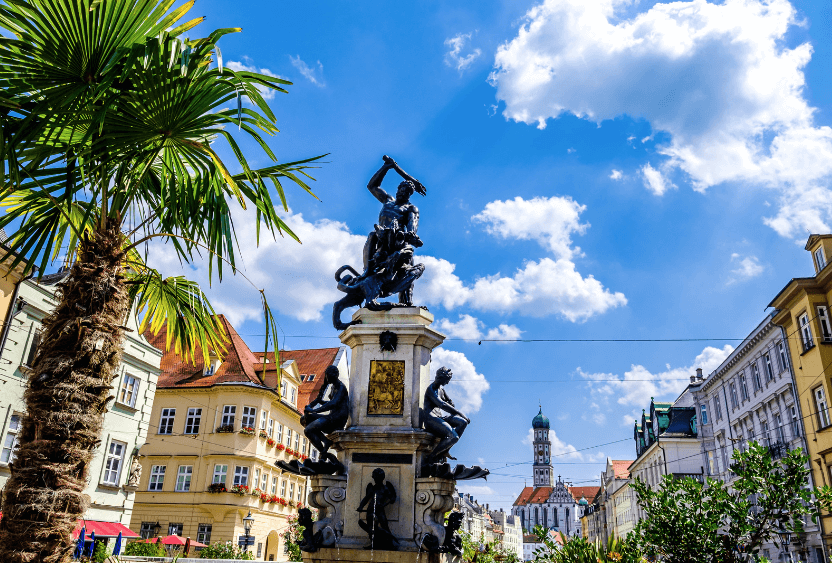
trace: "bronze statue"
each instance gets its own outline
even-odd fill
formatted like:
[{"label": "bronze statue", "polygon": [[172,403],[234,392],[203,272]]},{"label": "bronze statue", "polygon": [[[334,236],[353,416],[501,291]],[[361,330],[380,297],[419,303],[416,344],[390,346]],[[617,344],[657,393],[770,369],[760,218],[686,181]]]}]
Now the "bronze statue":
[{"label": "bronze statue", "polygon": [[435,379],[425,391],[423,407],[420,411],[421,424],[425,431],[438,438],[438,442],[430,453],[424,457],[420,473],[422,477],[434,477],[459,480],[486,478],[490,471],[477,466],[467,467],[458,463],[452,471],[445,459],[456,459],[449,455],[449,450],[457,443],[471,420],[457,409],[443,388],[450,383],[453,374],[449,368],[443,366],[437,370]]},{"label": "bronze statue", "polygon": [[[427,388],[424,395],[424,406],[422,412],[422,427],[430,433],[441,440],[426,457],[425,463],[441,463],[447,457],[453,458],[448,454],[451,447],[457,443],[470,421],[465,415],[455,408],[454,404],[445,391],[444,386],[450,383],[453,374],[449,368],[443,366],[437,370],[435,379]],[[449,414],[443,417],[443,411]]]},{"label": "bronze statue", "polygon": [[[299,421],[304,428],[304,433],[314,448],[320,453],[321,457],[319,461],[308,459],[301,464],[294,460],[290,462],[278,461],[275,465],[288,472],[303,475],[330,474],[336,473],[343,474],[346,468],[338,460],[334,453],[330,453],[329,449],[333,443],[326,435],[345,428],[349,415],[349,394],[346,387],[339,378],[339,370],[335,365],[331,365],[325,369],[325,379],[317,398],[304,407],[304,414]],[[331,390],[329,401],[324,399],[328,390]]]},{"label": "bronze statue", "polygon": [[298,512],[298,517],[297,524],[304,528],[301,539],[298,545],[302,552],[317,552],[322,543],[323,533],[320,531],[313,533],[314,524],[311,510],[307,508],[301,508]]},{"label": "bronze statue", "polygon": [[[344,330],[354,322],[342,323],[340,316],[344,309],[362,304],[372,310],[388,310],[396,306],[412,306],[413,284],[424,272],[424,264],[413,264],[414,249],[422,246],[422,242],[417,233],[419,216],[418,208],[409,201],[415,191],[426,196],[426,190],[420,182],[402,170],[393,159],[385,155],[382,167],[373,175],[368,184],[368,189],[382,204],[378,222],[367,238],[363,254],[364,271],[360,274],[350,266],[346,265],[338,269],[335,275],[339,290],[347,294],[333,306],[333,324],[337,330]],[[391,168],[403,178],[394,197],[381,188],[382,181]],[[381,303],[376,300],[398,293],[399,303],[385,302]]]},{"label": "bronze statue", "polygon": [[373,482],[367,484],[366,493],[356,512],[366,512],[366,518],[358,522],[360,527],[369,534],[370,544],[364,549],[397,550],[398,541],[390,530],[385,511],[386,506],[394,504],[397,499],[396,491],[390,482],[384,482],[385,474],[381,468],[376,468],[372,473]]}]

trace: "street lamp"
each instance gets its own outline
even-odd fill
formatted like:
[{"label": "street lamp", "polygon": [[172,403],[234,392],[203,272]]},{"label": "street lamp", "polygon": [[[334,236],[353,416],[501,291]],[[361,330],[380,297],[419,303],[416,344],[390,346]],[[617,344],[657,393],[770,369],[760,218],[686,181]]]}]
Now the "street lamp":
[{"label": "street lamp", "polygon": [[242,519],[245,532],[246,545],[245,546],[245,551],[248,552],[249,539],[251,530],[254,522],[254,519],[251,514],[251,512],[249,509],[248,515]]}]

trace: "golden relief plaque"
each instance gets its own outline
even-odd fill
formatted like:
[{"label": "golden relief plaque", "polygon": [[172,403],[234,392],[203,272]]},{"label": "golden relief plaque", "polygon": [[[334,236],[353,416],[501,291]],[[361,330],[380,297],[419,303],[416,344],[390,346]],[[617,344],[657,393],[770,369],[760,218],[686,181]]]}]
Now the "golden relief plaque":
[{"label": "golden relief plaque", "polygon": [[399,416],[403,415],[405,362],[389,360],[371,360],[368,393],[368,400],[367,415],[376,415]]}]

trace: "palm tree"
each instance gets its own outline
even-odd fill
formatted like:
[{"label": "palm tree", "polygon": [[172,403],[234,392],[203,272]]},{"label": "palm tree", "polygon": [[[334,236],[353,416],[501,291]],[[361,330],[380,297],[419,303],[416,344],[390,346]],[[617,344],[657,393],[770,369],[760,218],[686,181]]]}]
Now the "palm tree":
[{"label": "palm tree", "polygon": [[[26,407],[18,451],[4,493],[0,526],[0,562],[66,562],[72,550],[70,533],[89,502],[83,493],[92,454],[97,445],[114,373],[121,356],[124,320],[134,305],[142,318],[141,330],[167,328],[167,346],[191,358],[196,349],[224,351],[224,333],[199,285],[182,277],[165,278],[146,261],[148,240],[157,237],[168,242],[183,264],[207,257],[210,275],[221,279],[224,265],[235,271],[235,238],[230,206],[253,207],[259,231],[296,237],[276,214],[272,192],[287,210],[282,182],[288,180],[312,194],[304,179],[314,158],[280,165],[262,136],[276,133],[275,118],[261,92],[271,90],[283,91],[287,81],[260,74],[223,68],[218,39],[238,28],[216,30],[205,38],[188,39],[183,35],[203,20],[198,18],[179,24],[194,2],[173,9],[174,0],[7,0],[0,8],[0,205],[6,212],[0,223],[15,229],[2,260],[40,275],[57,257],[64,256],[70,271],[59,287],[59,306],[45,322],[41,343],[25,393]],[[258,143],[274,164],[260,169],[251,168],[229,129]],[[232,174],[215,149],[215,140],[225,140],[240,173]],[[263,295],[266,323],[274,331],[274,320]]]}]

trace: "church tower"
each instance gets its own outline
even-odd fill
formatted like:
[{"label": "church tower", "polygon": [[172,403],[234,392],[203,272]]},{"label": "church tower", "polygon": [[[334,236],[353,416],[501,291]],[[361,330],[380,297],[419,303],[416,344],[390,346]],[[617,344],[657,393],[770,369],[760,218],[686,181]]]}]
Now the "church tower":
[{"label": "church tower", "polygon": [[553,487],[553,469],[550,456],[551,444],[549,437],[550,422],[548,418],[542,414],[542,405],[539,412],[534,418],[532,422],[533,434],[533,449],[534,455],[533,474],[535,487]]}]

